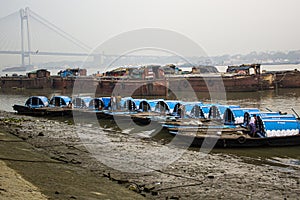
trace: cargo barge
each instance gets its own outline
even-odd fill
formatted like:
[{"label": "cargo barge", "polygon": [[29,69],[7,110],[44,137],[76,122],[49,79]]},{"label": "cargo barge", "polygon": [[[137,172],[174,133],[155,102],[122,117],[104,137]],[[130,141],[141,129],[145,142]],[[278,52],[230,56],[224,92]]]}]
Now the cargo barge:
[{"label": "cargo barge", "polygon": [[51,89],[58,90],[67,89],[71,90],[75,87],[78,91],[92,92],[98,94],[110,96],[113,93],[122,93],[129,96],[155,96],[168,97],[176,93],[189,91],[198,92],[244,92],[273,89],[274,88],[291,88],[300,87],[300,72],[296,70],[292,71],[270,72],[260,73],[260,64],[250,64],[252,65],[229,66],[226,73],[221,73],[213,66],[193,66],[191,71],[186,72],[173,65],[163,66],[153,65],[137,67],[118,68],[104,73],[97,76],[86,76],[86,70],[78,69],[67,70],[59,72],[59,75],[53,76],[45,69],[41,69],[27,74],[27,76],[10,76],[0,77],[0,88],[6,89],[13,88],[38,89]]}]

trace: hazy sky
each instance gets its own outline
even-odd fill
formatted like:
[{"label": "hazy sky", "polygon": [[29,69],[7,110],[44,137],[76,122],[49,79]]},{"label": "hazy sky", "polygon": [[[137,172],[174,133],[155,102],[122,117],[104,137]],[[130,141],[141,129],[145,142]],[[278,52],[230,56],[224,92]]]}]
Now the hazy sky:
[{"label": "hazy sky", "polygon": [[1,4],[0,9],[0,19],[5,16],[22,8],[28,7],[32,10],[92,47],[109,39],[114,36],[127,31],[144,28],[160,28],[174,31],[186,36],[200,45],[210,56],[217,55],[242,53],[243,54],[253,51],[263,51],[296,50],[300,49],[300,0],[180,0],[91,0],[0,0]]}]

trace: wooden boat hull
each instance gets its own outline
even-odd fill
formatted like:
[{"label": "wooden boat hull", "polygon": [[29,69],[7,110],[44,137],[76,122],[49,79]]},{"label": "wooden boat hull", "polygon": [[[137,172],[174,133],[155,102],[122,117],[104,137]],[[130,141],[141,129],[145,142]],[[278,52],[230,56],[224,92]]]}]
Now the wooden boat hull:
[{"label": "wooden boat hull", "polygon": [[35,116],[72,116],[72,109],[70,108],[51,107],[33,108],[31,108],[26,106],[18,105],[14,105],[13,108],[19,114]]},{"label": "wooden boat hull", "polygon": [[47,108],[43,109],[45,110],[47,116],[71,116],[73,115],[72,110],[72,108],[63,108],[57,107],[59,108],[53,107],[55,108]]},{"label": "wooden boat hull", "polygon": [[45,111],[38,108],[31,108],[27,106],[18,105],[14,105],[13,108],[18,114],[28,115],[35,116],[43,116],[47,113]]},{"label": "wooden boat hull", "polygon": [[278,137],[262,138],[250,137],[246,135],[242,135],[235,137],[227,137],[205,136],[197,136],[193,137],[189,135],[186,135],[176,134],[177,141],[181,141],[177,144],[184,145],[188,145],[191,147],[195,147],[200,148],[202,145],[202,147],[225,148],[239,148],[262,147],[272,147],[289,146],[293,146],[300,145],[300,135],[288,136]]}]

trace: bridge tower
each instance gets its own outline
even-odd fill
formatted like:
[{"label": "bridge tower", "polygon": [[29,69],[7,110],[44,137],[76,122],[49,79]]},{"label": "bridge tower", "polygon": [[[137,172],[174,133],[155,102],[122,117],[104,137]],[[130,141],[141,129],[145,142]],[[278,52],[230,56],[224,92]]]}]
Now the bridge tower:
[{"label": "bridge tower", "polygon": [[[21,51],[22,67],[25,67],[31,65],[30,55],[31,53],[31,43],[29,23],[29,9],[28,7],[24,9],[20,9],[21,27]],[[27,65],[25,62],[27,57]],[[27,44],[25,43],[27,40]]]}]

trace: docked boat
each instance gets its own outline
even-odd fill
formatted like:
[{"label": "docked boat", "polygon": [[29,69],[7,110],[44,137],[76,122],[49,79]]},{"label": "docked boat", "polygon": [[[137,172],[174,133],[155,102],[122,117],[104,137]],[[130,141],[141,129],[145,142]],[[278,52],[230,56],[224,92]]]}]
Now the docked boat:
[{"label": "docked boat", "polygon": [[[56,96],[52,97],[49,104],[47,98],[42,96],[33,96],[28,98],[24,105],[14,105],[14,110],[21,114],[38,115],[48,115],[71,116],[73,112],[81,114],[92,114],[98,117],[101,122],[103,118],[112,119],[119,123],[127,127],[133,121],[142,125],[147,125],[153,122],[151,127],[163,126],[171,135],[176,136],[178,143],[196,147],[206,146],[223,148],[234,147],[284,146],[300,145],[300,124],[299,119],[292,114],[285,114],[278,112],[263,112],[256,108],[241,108],[235,105],[205,104],[198,102],[188,102],[158,99],[151,100],[143,99],[134,99],[130,97],[126,97],[114,102],[113,97],[86,98],[78,99],[72,102],[70,97],[62,96]],[[71,108],[69,102],[77,104],[78,108]]]},{"label": "docked boat", "polygon": [[45,112],[43,108],[47,107],[49,105],[48,100],[48,98],[44,96],[30,96],[26,101],[24,105],[13,105],[13,109],[19,114],[30,115],[45,115]]},{"label": "docked boat", "polygon": [[43,96],[33,96],[28,99],[27,100],[24,106],[22,105],[13,105],[13,109],[19,114],[33,115],[48,116],[72,116],[72,103],[71,98],[70,98],[66,96],[56,96],[52,97],[50,101],[48,101],[48,98]]},{"label": "docked boat", "polygon": [[92,99],[93,98],[88,96],[86,97],[77,97],[73,98],[72,103],[73,108],[79,108],[84,109],[89,107],[90,102]]},{"label": "docked boat", "polygon": [[72,116],[72,108],[73,110],[72,100],[70,97],[66,96],[54,96],[50,99],[49,104],[49,106],[47,107],[41,108],[45,110],[47,116]]},{"label": "docked boat", "polygon": [[169,97],[182,92],[218,92],[222,91],[227,92],[255,91],[273,88],[273,76],[274,75],[260,72],[260,64],[250,64],[252,65],[229,66],[226,73],[220,73],[215,66],[188,66],[193,69],[190,71],[182,71],[185,69],[180,66],[176,66],[172,65],[168,66],[146,66],[121,68],[106,72],[102,76],[98,78],[97,94],[111,95],[113,92],[122,94],[124,96],[134,96],[138,97],[145,96]]},{"label": "docked boat", "polygon": [[300,86],[300,70],[299,72],[296,68],[295,70],[283,71],[271,71],[266,73],[268,74],[272,74],[274,78],[274,84],[275,88],[299,88]]},{"label": "docked boat", "polygon": [[[205,104],[194,102],[186,102],[176,106],[174,110],[175,114],[173,118],[169,118],[166,122],[163,123],[163,127],[169,130],[171,134],[176,135],[182,132],[189,135],[197,134],[197,137],[204,136],[209,133],[217,133],[220,135],[223,133],[241,133],[242,131],[246,131],[246,129],[240,126],[224,124],[223,120],[225,111],[227,109],[238,109],[240,106],[231,105]],[[201,108],[206,108],[206,116],[204,112]]]},{"label": "docked boat", "polygon": [[[256,91],[266,89],[270,89],[272,86],[273,76],[270,74],[262,74],[260,71],[260,64],[250,64],[252,65],[229,66],[226,73],[222,73],[218,72],[216,68],[212,66],[201,66],[193,67],[192,73],[183,74],[179,75],[177,74],[173,74],[168,76],[169,86],[174,93],[182,92],[186,90],[197,92],[231,92]],[[251,73],[252,70],[255,73]]]},{"label": "docked boat", "polygon": [[[228,148],[239,147],[254,147],[277,146],[287,146],[300,145],[300,124],[298,119],[293,115],[283,115],[279,113],[271,112],[258,112],[254,110],[245,109],[243,123],[238,120],[231,120],[227,121],[227,124],[217,125],[208,125],[206,129],[204,125],[198,126],[186,126],[171,128],[169,128],[169,132],[175,136],[180,143],[194,147],[201,147],[202,145],[206,147]],[[228,112],[228,115],[232,117],[234,112]],[[251,124],[251,119],[255,117],[256,119]]]},{"label": "docked boat", "polygon": [[244,123],[245,123],[245,114],[248,113],[260,113],[260,110],[256,108],[227,108],[224,113],[223,120],[224,118],[224,124],[227,125],[240,125]]}]

